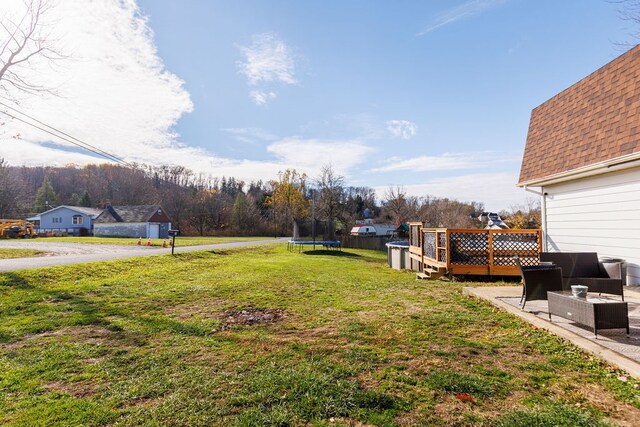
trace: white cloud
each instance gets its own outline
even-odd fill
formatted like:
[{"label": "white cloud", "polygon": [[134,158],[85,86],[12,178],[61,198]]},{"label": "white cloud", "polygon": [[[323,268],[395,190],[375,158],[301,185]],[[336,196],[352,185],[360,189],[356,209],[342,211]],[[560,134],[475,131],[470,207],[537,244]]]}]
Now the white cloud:
[{"label": "white cloud", "polygon": [[275,99],[278,95],[272,91],[267,92],[260,90],[252,90],[250,93],[250,97],[256,105],[264,105],[271,100]]},{"label": "white cloud", "polygon": [[[499,172],[499,173],[472,174],[431,179],[419,184],[410,184],[402,186],[409,195],[420,197],[431,196],[460,200],[466,202],[484,202],[486,210],[499,211],[503,209],[508,209],[512,206],[525,204],[527,199],[531,195],[522,189],[517,187],[518,173]],[[388,190],[389,186],[375,188],[377,195],[383,195]]]},{"label": "white cloud", "polygon": [[386,122],[387,129],[395,138],[410,139],[417,134],[417,125],[411,121],[403,120],[390,120]]},{"label": "white cloud", "polygon": [[275,155],[282,164],[290,165],[311,174],[317,174],[322,166],[330,163],[339,174],[346,174],[351,167],[366,161],[365,156],[374,150],[359,140],[334,140],[306,139],[291,137],[267,146],[267,151]]},{"label": "white cloud", "polygon": [[445,12],[438,16],[422,31],[417,34],[417,36],[422,36],[426,34],[442,27],[453,23],[479,14],[485,11],[501,5],[507,2],[509,0],[469,0],[462,4]]},{"label": "white cloud", "polygon": [[[73,136],[130,161],[149,163],[172,162],[183,156],[186,148],[175,142],[176,136],[172,128],[181,117],[192,110],[193,106],[180,78],[166,70],[156,51],[152,33],[134,0],[117,1],[101,0],[89,2],[82,0],[53,1],[49,18],[56,23],[53,39],[68,57],[56,63],[57,72],[49,68],[34,69],[30,72],[46,80],[45,84],[56,89],[60,96],[46,94],[21,97],[19,109]],[[70,156],[78,163],[97,162],[94,157],[75,154],[53,154],[49,148],[39,149],[33,144],[44,143],[67,147],[72,145],[11,119],[0,132],[3,146],[8,135],[21,133],[24,150],[12,150],[2,154],[11,163],[23,163],[26,158],[41,164],[58,165],[66,163]],[[5,14],[5,8],[19,7],[22,2],[1,2],[0,14]],[[42,157],[33,159],[35,152]]]},{"label": "white cloud", "polygon": [[240,46],[239,47],[246,60],[237,62],[241,73],[245,75],[251,85],[256,85],[261,82],[279,82],[287,84],[297,84],[295,76],[295,64],[291,49],[273,33],[261,33],[253,36],[253,44],[249,47]]},{"label": "white cloud", "polygon": [[[238,46],[244,58],[238,62],[239,72],[245,76],[250,85],[256,87],[261,85],[277,83],[289,85],[294,85],[298,83],[295,74],[295,62],[292,50],[272,32],[254,35],[251,46]],[[258,105],[263,105],[276,98],[277,94],[271,90],[258,89],[250,91],[250,98]]]},{"label": "white cloud", "polygon": [[471,169],[494,168],[499,165],[507,163],[518,163],[521,159],[521,155],[490,151],[483,152],[457,153],[446,153],[436,156],[425,156],[413,157],[405,160],[395,157],[388,160],[388,164],[384,166],[372,169],[371,172],[385,172],[406,171],[419,172]]},{"label": "white cloud", "polygon": [[226,132],[233,136],[237,141],[253,144],[260,141],[274,141],[278,139],[276,136],[265,130],[258,128],[249,127],[251,128],[226,128],[220,129]]}]

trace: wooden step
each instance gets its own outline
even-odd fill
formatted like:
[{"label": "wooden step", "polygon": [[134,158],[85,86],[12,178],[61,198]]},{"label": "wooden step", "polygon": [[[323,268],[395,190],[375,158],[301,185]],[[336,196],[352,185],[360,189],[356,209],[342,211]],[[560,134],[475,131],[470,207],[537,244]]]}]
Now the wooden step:
[{"label": "wooden step", "polygon": [[425,272],[430,275],[428,276],[432,279],[437,279],[444,275],[445,273],[444,269],[437,269],[429,268],[425,270]]},{"label": "wooden step", "polygon": [[426,268],[425,268],[423,272],[418,272],[416,275],[416,279],[420,280],[433,279],[437,279],[441,277],[446,274],[446,270],[443,268],[438,268],[440,269],[428,267]]}]

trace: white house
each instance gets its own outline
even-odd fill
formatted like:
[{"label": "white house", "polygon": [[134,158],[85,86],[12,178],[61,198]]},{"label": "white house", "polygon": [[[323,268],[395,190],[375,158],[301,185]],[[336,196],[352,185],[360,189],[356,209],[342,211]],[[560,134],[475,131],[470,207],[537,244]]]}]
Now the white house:
[{"label": "white house", "polygon": [[541,195],[544,249],[548,251],[597,252],[599,256],[624,259],[627,263],[627,284],[640,286],[640,79],[640,46],[637,46],[536,108],[532,112],[518,186]]}]

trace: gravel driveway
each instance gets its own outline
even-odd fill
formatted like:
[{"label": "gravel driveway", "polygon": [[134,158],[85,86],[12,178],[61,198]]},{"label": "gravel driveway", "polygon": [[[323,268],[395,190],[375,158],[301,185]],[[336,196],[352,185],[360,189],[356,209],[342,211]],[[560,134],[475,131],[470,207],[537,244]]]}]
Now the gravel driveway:
[{"label": "gravel driveway", "polygon": [[[171,253],[171,248],[165,248],[140,246],[89,244],[56,242],[47,242],[43,239],[34,240],[0,240],[0,248],[12,248],[33,249],[47,252],[46,256],[23,258],[16,258],[0,260],[0,272],[46,267],[51,266],[83,263],[144,256],[164,255]],[[175,247],[175,253],[182,253],[203,250],[212,250],[245,247],[286,242],[288,238],[240,242],[195,246]]]}]

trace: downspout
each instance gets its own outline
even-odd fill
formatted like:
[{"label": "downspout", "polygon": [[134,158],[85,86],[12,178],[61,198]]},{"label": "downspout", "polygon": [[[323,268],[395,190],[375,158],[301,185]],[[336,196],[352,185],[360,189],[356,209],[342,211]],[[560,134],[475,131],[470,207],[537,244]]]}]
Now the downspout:
[{"label": "downspout", "polygon": [[547,219],[546,198],[547,194],[544,190],[544,187],[541,187],[542,196],[541,203],[541,215],[542,219],[543,239],[543,251],[548,253],[547,223]]},{"label": "downspout", "polygon": [[524,186],[525,191],[535,194],[541,197],[541,215],[542,223],[543,239],[542,243],[544,252],[548,252],[547,231],[547,223],[546,202],[546,198],[547,194],[544,190],[544,187],[541,186],[541,192],[535,191],[526,186]]}]

